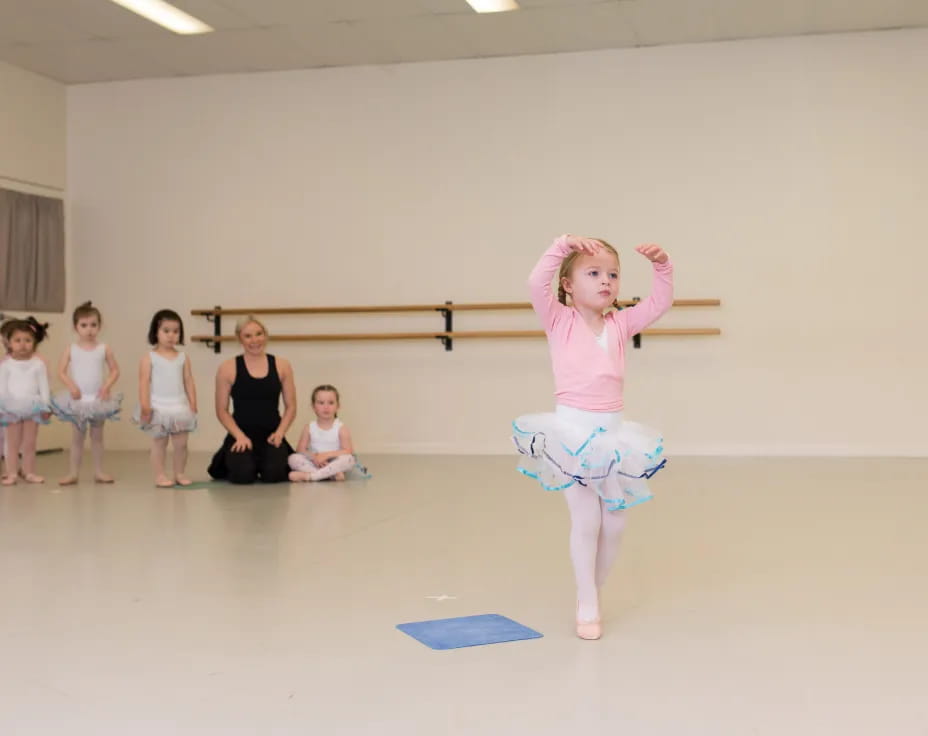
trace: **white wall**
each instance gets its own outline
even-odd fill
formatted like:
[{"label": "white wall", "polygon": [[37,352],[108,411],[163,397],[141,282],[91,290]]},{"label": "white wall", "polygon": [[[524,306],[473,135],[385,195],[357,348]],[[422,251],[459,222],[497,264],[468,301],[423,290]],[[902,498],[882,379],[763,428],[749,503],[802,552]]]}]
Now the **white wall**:
[{"label": "white wall", "polygon": [[[63,198],[66,179],[66,89],[62,84],[0,62],[0,188],[26,192],[43,196]],[[70,321],[61,314],[35,313],[38,319],[51,323],[50,339],[41,346],[41,353],[54,365],[60,353],[71,338]],[[40,448],[61,447],[68,439],[67,428],[56,422],[40,431]],[[4,305],[0,302],[0,312],[5,312]]]},{"label": "white wall", "polygon": [[[928,30],[542,56],[93,85],[69,88],[68,184],[78,299],[92,298],[103,307],[109,338],[130,374],[143,351],[147,320],[158,307],[309,305],[525,300],[525,276],[548,242],[563,230],[605,236],[623,249],[623,293],[644,294],[650,270],[630,249],[642,240],[662,243],[675,257],[679,297],[720,297],[723,309],[671,313],[661,326],[719,325],[722,337],[648,339],[628,362],[627,414],[664,428],[671,450],[681,453],[928,454],[925,309],[918,296],[926,265],[924,204],[928,197]],[[436,343],[278,344],[274,350],[296,364],[303,422],[309,389],[317,382],[334,382],[344,391],[344,413],[365,451],[509,452],[508,423],[516,413],[550,407],[552,383],[542,340],[461,342],[448,354]],[[438,317],[268,321],[272,330],[436,328]],[[190,346],[205,414],[195,445],[202,450],[218,442],[222,432],[207,410],[218,358],[202,346]],[[460,328],[535,326],[531,315],[493,314],[463,318]],[[112,434],[114,445],[143,447],[145,438],[125,425]],[[205,320],[190,318],[188,332],[206,332]]]},{"label": "white wall", "polygon": [[60,195],[65,185],[66,101],[65,87],[60,83],[0,62],[0,187],[50,196]]}]

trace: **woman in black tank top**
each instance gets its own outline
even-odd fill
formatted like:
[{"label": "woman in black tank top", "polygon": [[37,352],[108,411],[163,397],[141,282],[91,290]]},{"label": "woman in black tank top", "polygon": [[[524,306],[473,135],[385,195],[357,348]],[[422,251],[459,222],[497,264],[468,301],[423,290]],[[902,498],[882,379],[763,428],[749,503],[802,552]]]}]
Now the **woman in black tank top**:
[{"label": "woman in black tank top", "polygon": [[[213,478],[224,478],[233,483],[246,484],[259,480],[270,483],[288,481],[288,456],[294,452],[284,436],[296,415],[296,400],[292,372],[289,363],[265,352],[267,336],[263,326],[251,317],[235,329],[246,352],[221,366],[217,375],[216,406],[217,417],[229,433],[213,458],[208,471]],[[279,413],[280,396],[284,396],[284,416]],[[233,413],[229,413],[229,399],[233,405]],[[261,370],[266,364],[266,372]]]}]

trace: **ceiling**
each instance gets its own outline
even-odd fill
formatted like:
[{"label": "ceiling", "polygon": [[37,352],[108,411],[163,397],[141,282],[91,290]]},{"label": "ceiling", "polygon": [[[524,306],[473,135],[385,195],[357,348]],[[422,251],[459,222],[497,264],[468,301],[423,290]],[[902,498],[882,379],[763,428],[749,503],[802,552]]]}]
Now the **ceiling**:
[{"label": "ceiling", "polygon": [[522,11],[477,15],[464,0],[173,0],[173,4],[212,25],[217,31],[199,36],[178,36],[106,0],[0,0],[0,60],[69,84],[145,78],[514,55],[912,27],[928,27],[928,0],[519,0]]}]

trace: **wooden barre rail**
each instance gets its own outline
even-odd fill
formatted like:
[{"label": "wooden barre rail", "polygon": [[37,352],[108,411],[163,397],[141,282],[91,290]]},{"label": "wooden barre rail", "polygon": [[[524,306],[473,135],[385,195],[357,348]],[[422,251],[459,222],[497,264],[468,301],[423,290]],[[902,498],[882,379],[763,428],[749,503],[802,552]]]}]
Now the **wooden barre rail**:
[{"label": "wooden barre rail", "polygon": [[[191,310],[192,315],[198,316],[295,315],[331,314],[396,313],[446,311],[487,311],[532,309],[532,304],[527,302],[471,303],[450,303],[407,305],[340,306],[330,307],[284,307],[262,308],[240,308],[226,309],[220,308]],[[673,301],[673,307],[703,307],[720,306],[721,302],[717,299],[682,299]],[[635,304],[635,300],[618,300],[621,307],[629,307]]]},{"label": "wooden barre rail", "polygon": [[[284,342],[351,341],[427,339],[488,338],[498,338],[545,337],[544,330],[501,330],[495,331],[414,332],[388,333],[333,333],[311,334],[274,334],[271,340]],[[719,328],[656,328],[647,330],[640,334],[648,336],[674,336],[721,335]],[[209,344],[217,342],[237,342],[237,337],[230,335],[217,336],[197,335],[190,338],[194,342],[201,342]]]},{"label": "wooden barre rail", "polygon": [[[208,345],[217,353],[221,352],[221,343],[237,341],[237,337],[222,334],[222,317],[226,315],[298,315],[408,313],[438,312],[444,319],[444,330],[428,332],[336,333],[274,335],[273,339],[280,341],[349,341],[439,339],[447,350],[451,350],[454,338],[502,338],[539,337],[545,334],[540,330],[508,330],[454,331],[453,313],[463,311],[525,310],[533,308],[529,302],[463,303],[457,304],[449,301],[441,304],[312,307],[239,308],[227,309],[217,306],[211,309],[191,309],[191,315],[204,316],[213,326],[213,335],[195,335],[190,340]],[[664,328],[647,330],[633,338],[634,348],[641,348],[641,335],[718,335],[722,332],[716,328]],[[680,299],[673,302],[673,307],[700,307],[721,306],[719,299]],[[635,306],[639,299],[619,300],[620,309]]]}]

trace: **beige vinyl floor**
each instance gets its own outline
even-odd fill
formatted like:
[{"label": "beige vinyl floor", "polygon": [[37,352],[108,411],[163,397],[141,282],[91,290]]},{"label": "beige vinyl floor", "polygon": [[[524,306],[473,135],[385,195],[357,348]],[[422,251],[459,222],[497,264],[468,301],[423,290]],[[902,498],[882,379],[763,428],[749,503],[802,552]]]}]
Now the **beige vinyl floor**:
[{"label": "beige vinyl floor", "polygon": [[[365,482],[162,490],[152,487],[145,453],[111,453],[108,465],[119,481],[113,486],[19,486],[0,490],[0,735],[320,734],[745,735],[925,736],[928,730],[928,460],[676,458],[653,482],[656,499],[632,511],[620,561],[605,592],[605,635],[599,642],[583,642],[573,636],[573,595],[564,501],[515,473],[513,457],[367,457],[374,478]],[[542,639],[448,651],[432,651],[394,628],[401,622],[498,612],[544,633]],[[65,454],[40,457],[40,471],[55,479],[64,470]],[[192,456],[189,469],[202,479],[207,457]]]}]

